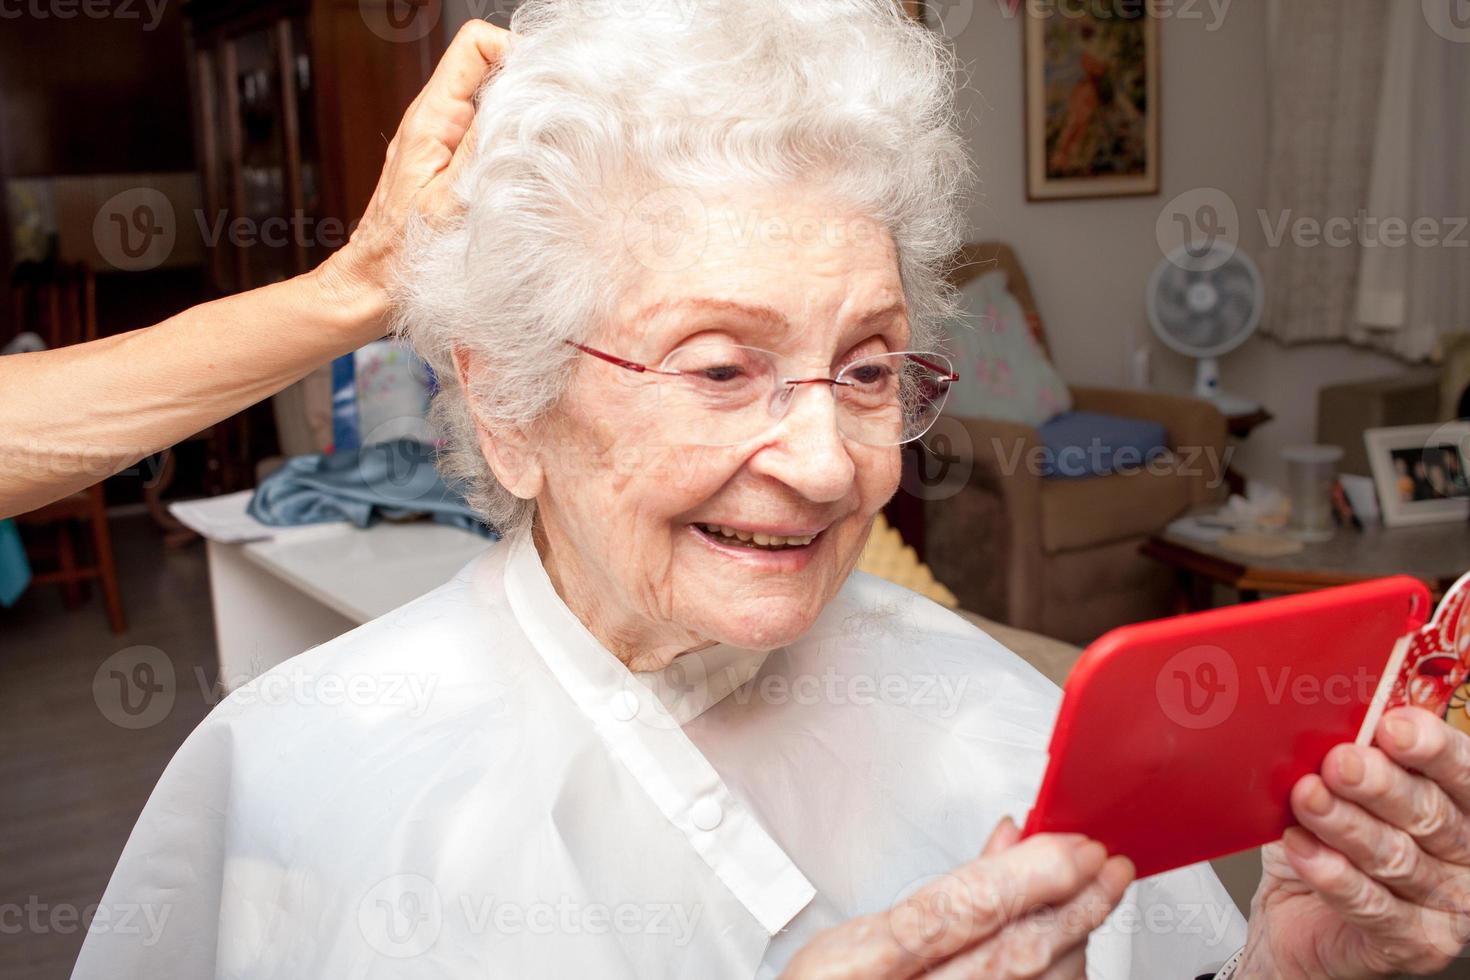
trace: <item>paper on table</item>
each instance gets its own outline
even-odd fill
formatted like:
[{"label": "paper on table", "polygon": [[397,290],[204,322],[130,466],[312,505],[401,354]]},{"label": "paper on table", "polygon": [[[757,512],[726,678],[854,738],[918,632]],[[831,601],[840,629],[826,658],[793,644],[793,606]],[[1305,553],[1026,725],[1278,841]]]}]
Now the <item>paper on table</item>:
[{"label": "paper on table", "polygon": [[275,527],[261,523],[246,513],[253,491],[247,490],[221,496],[171,503],[168,510],[184,525],[209,540],[221,543],[235,543],[275,538],[284,535],[347,525],[345,521],[311,525],[303,528]]}]

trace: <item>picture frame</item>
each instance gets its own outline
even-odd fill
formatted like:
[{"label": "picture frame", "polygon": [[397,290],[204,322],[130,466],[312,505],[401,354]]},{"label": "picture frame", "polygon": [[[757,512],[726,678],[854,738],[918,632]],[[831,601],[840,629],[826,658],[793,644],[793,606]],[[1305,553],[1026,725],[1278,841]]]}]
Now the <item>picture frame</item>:
[{"label": "picture frame", "polygon": [[1437,424],[1375,428],[1364,431],[1365,447],[1377,492],[1384,525],[1390,527],[1467,521],[1470,516],[1470,421]]},{"label": "picture frame", "polygon": [[1023,73],[1027,200],[1032,202],[1097,197],[1157,195],[1160,189],[1160,104],[1159,21],[1146,4],[1126,14],[1115,5],[1094,13],[1082,5],[1025,5]]}]

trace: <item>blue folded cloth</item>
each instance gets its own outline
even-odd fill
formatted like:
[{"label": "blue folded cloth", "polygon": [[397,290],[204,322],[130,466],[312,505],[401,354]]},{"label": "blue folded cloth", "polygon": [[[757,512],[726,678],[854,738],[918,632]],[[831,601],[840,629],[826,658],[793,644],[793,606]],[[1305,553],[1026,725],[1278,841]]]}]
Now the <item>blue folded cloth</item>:
[{"label": "blue folded cloth", "polygon": [[0,606],[10,607],[17,600],[30,581],[31,573],[18,531],[12,520],[0,520]]},{"label": "blue folded cloth", "polygon": [[259,484],[248,506],[249,515],[270,526],[293,526],[346,520],[359,527],[368,527],[381,517],[396,519],[427,513],[437,522],[464,528],[496,540],[500,534],[480,521],[457,488],[446,485],[435,468],[433,448],[415,440],[401,439],[343,452],[293,457]]},{"label": "blue folded cloth", "polygon": [[1114,472],[1138,467],[1168,450],[1167,432],[1164,426],[1156,422],[1083,411],[1072,411],[1059,414],[1042,425],[1037,430],[1046,450],[1042,455],[1041,476],[1046,477],[1075,478],[1107,475]]}]

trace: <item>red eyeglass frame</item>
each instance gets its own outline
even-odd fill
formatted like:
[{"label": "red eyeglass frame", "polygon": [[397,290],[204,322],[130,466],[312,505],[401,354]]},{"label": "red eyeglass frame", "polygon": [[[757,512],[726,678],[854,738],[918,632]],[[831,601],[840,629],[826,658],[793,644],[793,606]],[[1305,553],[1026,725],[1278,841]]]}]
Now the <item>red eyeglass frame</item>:
[{"label": "red eyeglass frame", "polygon": [[[565,343],[584,353],[591,355],[619,367],[641,373],[652,373],[667,376],[678,376],[683,372],[662,370],[642,363],[629,360],[568,339]],[[959,374],[952,370],[947,372],[941,367],[911,352],[906,352],[905,357],[920,364],[937,375],[939,379],[951,383],[959,381]],[[834,378],[814,377],[810,378],[784,379],[784,384],[793,385],[812,383],[827,383],[831,385],[851,386],[851,382],[840,381]]]}]

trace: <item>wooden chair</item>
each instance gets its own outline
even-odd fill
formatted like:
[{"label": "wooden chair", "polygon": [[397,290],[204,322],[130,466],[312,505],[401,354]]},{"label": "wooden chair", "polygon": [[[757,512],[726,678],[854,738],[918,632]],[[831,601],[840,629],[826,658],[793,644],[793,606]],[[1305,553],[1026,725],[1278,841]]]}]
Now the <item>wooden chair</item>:
[{"label": "wooden chair", "polygon": [[[54,569],[35,571],[31,582],[35,585],[57,584],[62,588],[64,606],[71,610],[82,602],[84,584],[96,578],[100,583],[111,632],[122,633],[127,627],[112,549],[103,484],[98,484],[16,518],[21,527],[55,531]],[[84,263],[22,263],[12,276],[12,326],[18,331],[33,331],[52,349],[97,339],[97,328],[94,275]],[[75,534],[83,522],[89,527],[92,545],[89,563],[81,563]]]}]

